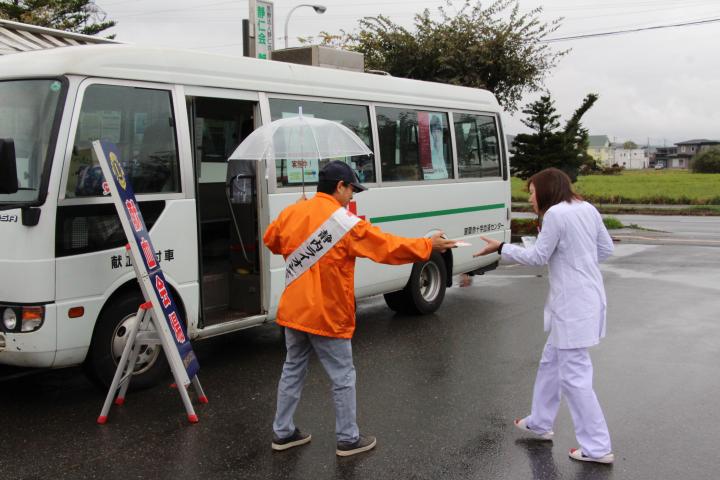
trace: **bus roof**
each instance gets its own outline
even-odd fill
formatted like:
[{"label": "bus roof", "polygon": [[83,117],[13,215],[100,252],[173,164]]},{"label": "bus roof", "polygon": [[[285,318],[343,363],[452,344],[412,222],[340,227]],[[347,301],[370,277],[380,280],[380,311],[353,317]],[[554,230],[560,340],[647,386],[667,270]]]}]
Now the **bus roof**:
[{"label": "bus roof", "polygon": [[485,90],[379,75],[256,59],[248,57],[220,55],[198,51],[160,48],[117,44],[55,48],[48,50],[21,53],[0,57],[0,79],[46,77],[75,74],[75,75],[256,91],[346,99],[495,112],[501,110],[494,96]]}]

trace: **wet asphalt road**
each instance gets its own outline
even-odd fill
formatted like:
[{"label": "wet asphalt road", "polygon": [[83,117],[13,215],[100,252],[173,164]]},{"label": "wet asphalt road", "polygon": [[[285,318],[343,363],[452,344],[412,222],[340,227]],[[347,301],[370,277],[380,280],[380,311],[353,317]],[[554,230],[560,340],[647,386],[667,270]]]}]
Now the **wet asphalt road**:
[{"label": "wet asphalt road", "polygon": [[567,449],[576,446],[570,416],[565,404],[560,410],[553,444],[527,439],[511,425],[511,420],[528,412],[535,369],[546,337],[542,331],[542,304],[548,287],[544,269],[507,265],[473,281],[471,287],[450,289],[439,313],[423,317],[395,316],[379,297],[361,302],[358,309],[358,330],[353,343],[358,379],[358,408],[361,431],[378,436],[377,449],[351,458],[334,457],[334,415],[328,382],[320,365],[313,361],[295,422],[314,436],[310,445],[277,454],[269,449],[276,385],[284,356],[281,332],[272,325],[196,344],[202,381],[211,403],[197,407],[201,423],[188,425],[177,392],[165,386],[130,395],[125,407],[113,407],[107,426],[94,424],[105,395],[87,382],[78,369],[46,372],[0,383],[0,478],[215,479],[720,479],[720,456],[717,452],[720,386],[720,247],[704,246],[620,244],[615,255],[603,268],[609,300],[608,337],[591,351],[595,367],[595,387],[611,431],[616,460],[613,466],[578,463],[567,458]]}]

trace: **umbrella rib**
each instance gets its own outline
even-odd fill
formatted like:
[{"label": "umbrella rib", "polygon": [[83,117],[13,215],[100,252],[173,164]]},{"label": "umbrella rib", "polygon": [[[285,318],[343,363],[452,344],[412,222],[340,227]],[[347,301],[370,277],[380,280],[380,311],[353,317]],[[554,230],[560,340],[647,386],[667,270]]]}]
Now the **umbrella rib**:
[{"label": "umbrella rib", "polygon": [[312,135],[312,137],[316,147],[316,151],[318,152],[318,162],[321,158],[321,153],[318,141],[317,140],[314,130],[311,127],[310,131]]}]

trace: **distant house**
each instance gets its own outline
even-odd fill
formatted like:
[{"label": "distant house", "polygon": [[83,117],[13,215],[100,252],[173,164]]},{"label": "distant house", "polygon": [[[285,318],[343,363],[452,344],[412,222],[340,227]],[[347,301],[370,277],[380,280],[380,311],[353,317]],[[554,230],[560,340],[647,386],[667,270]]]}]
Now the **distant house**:
[{"label": "distant house", "polygon": [[693,159],[700,153],[714,146],[720,145],[720,141],[704,139],[695,139],[682,142],[676,143],[677,149],[677,153],[676,158],[671,159],[671,163],[667,164],[667,168],[682,168],[686,169],[690,167]]},{"label": "distant house", "polygon": [[589,140],[589,144],[587,152],[593,158],[604,166],[611,166],[612,152],[610,139],[605,135],[589,135],[588,140]]},{"label": "distant house", "polygon": [[649,159],[647,149],[638,147],[636,148],[624,148],[623,144],[612,144],[612,158],[611,165],[617,165],[629,169],[643,169],[649,167]]},{"label": "distant house", "polygon": [[604,135],[589,135],[588,140],[588,148],[587,153],[603,166],[608,167],[616,165],[629,169],[641,169],[649,167],[648,149],[642,148],[627,149],[621,144],[611,142],[608,136]]},{"label": "distant house", "polygon": [[120,43],[115,41],[99,37],[73,33],[0,19],[0,55],[68,46],[104,43]]},{"label": "distant house", "polygon": [[660,164],[664,167],[668,168],[673,162],[677,160],[677,152],[678,148],[673,146],[674,147],[656,147],[655,150],[654,155],[651,159],[650,165],[654,167]]}]

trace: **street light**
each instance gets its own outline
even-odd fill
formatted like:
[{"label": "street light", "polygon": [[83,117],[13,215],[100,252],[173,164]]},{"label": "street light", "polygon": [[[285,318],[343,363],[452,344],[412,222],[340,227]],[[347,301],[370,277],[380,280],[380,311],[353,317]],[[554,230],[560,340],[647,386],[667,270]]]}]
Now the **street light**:
[{"label": "street light", "polygon": [[291,9],[289,13],[287,14],[284,26],[284,38],[285,48],[288,48],[288,25],[291,14],[297,9],[301,7],[309,7],[313,8],[315,12],[319,14],[323,14],[327,9],[325,6],[321,5],[304,4],[300,4]]}]

